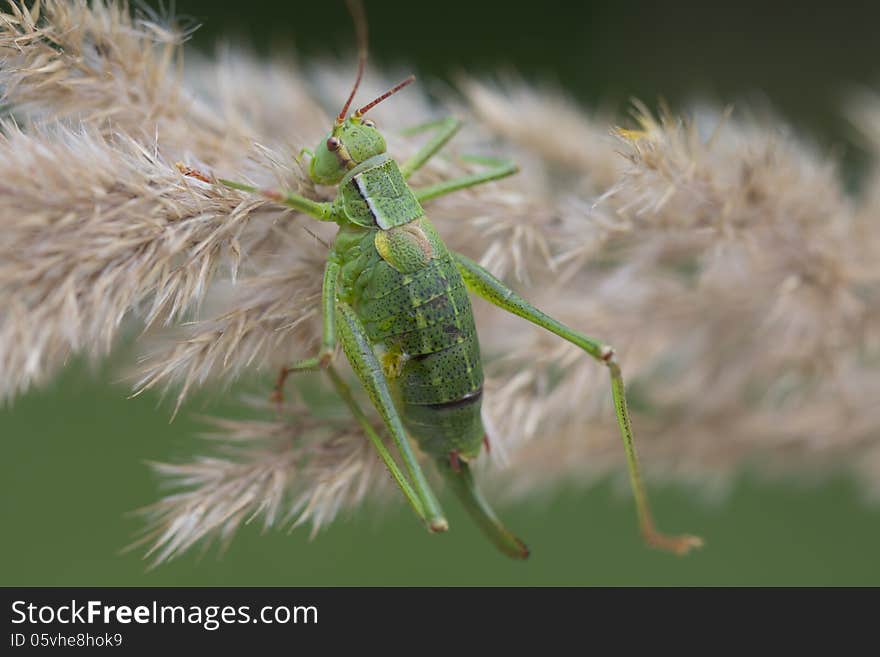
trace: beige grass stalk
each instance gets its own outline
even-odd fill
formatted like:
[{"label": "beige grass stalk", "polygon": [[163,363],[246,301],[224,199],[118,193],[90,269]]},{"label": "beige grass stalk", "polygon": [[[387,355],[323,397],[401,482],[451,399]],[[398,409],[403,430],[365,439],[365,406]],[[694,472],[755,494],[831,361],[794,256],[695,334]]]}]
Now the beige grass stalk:
[{"label": "beige grass stalk", "polygon": [[[0,89],[12,112],[0,129],[0,393],[8,400],[50,377],[74,352],[104,356],[124,329],[147,328],[137,389],[171,385],[179,402],[196,386],[232,380],[253,371],[266,382],[246,402],[261,420],[217,419],[203,455],[189,463],[156,465],[173,492],[146,510],[152,557],[160,562],[212,537],[227,541],[242,522],[259,515],[267,526],[310,522],[317,530],[338,512],[393,488],[380,462],[340,404],[312,410],[293,391],[280,418],[266,401],[277,366],[313,354],[320,324],[317,305],[324,247],[333,230],[257,198],[180,176],[173,163],[183,161],[223,177],[294,188],[314,198],[329,198],[334,191],[309,185],[293,155],[321,138],[353,72],[319,64],[309,74],[283,58],[265,61],[229,48],[213,59],[180,56],[185,33],[150,17],[133,17],[118,3],[50,0],[27,9],[14,3],[0,18]],[[426,208],[451,247],[475,257],[564,322],[615,344],[630,386],[638,445],[647,476],[718,488],[749,463],[768,475],[798,476],[850,470],[870,486],[880,480],[880,238],[880,178],[874,173],[858,199],[844,192],[836,162],[773,119],[755,120],[701,107],[681,116],[638,108],[634,120],[589,115],[560,94],[513,80],[498,86],[468,79],[444,109],[411,88],[374,112],[395,156],[402,158],[419,146],[416,138],[402,138],[397,130],[453,111],[467,120],[466,130],[412,181],[420,185],[455,175],[467,167],[455,155],[466,152],[512,156],[523,166],[520,176],[432,201]],[[477,301],[475,305],[487,370],[486,418],[500,466],[482,473],[499,488],[520,496],[565,480],[587,482],[621,469],[622,460],[604,371],[559,340]],[[880,103],[868,93],[851,111],[873,153],[879,150]],[[372,71],[364,97],[394,78]]]}]

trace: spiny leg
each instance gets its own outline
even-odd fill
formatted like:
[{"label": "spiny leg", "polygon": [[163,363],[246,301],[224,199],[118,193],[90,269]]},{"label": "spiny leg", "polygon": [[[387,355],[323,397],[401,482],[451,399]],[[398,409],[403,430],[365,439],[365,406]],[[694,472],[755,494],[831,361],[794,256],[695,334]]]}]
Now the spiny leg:
[{"label": "spiny leg", "polygon": [[225,187],[259,195],[281,204],[286,205],[322,221],[333,221],[331,202],[317,202],[292,192],[260,188],[246,184],[224,179],[213,179],[210,175],[177,162],[176,167],[183,175],[195,178],[204,182],[211,183],[217,182]]},{"label": "spiny leg", "polygon": [[326,368],[330,363],[334,354],[336,346],[335,307],[336,285],[340,267],[335,252],[331,251],[328,255],[328,260],[325,266],[322,288],[321,304],[322,318],[322,333],[321,348],[317,356],[299,361],[288,367],[282,367],[273,390],[272,399],[279,407],[283,404],[283,388],[288,376],[293,373],[309,371],[315,371]]},{"label": "spiny leg", "polygon": [[426,478],[413,453],[401,419],[394,404],[391,392],[381,364],[373,351],[373,347],[360,320],[352,308],[344,302],[339,302],[337,306],[338,314],[338,334],[344,350],[354,370],[382,418],[391,435],[408,470],[422,506],[429,529],[434,533],[448,530],[448,524],[442,513],[438,502]]},{"label": "spiny leg", "polygon": [[462,160],[488,166],[489,168],[484,171],[441,182],[430,186],[413,190],[420,203],[443,195],[506,177],[518,173],[518,165],[512,161],[494,158],[475,156],[461,156]]},{"label": "spiny leg", "polygon": [[418,496],[393,458],[382,440],[375,431],[364,413],[351,393],[350,387],[345,383],[332,365],[328,365],[325,369],[338,394],[346,404],[377,451],[407,500],[420,519],[424,522],[426,518],[423,506]]},{"label": "spiny leg", "polygon": [[452,139],[462,126],[462,122],[454,117],[445,118],[417,125],[402,131],[401,135],[408,136],[418,134],[432,129],[439,128],[437,134],[414,155],[401,165],[400,169],[406,179],[419,169],[447,143]]},{"label": "spiny leg", "polygon": [[702,539],[691,535],[667,536],[657,531],[651,515],[635,449],[630,418],[627,410],[623,378],[612,347],[571,329],[532,306],[482,267],[460,254],[453,254],[467,286],[470,290],[494,304],[556,334],[579,347],[591,356],[608,367],[611,379],[612,394],[618,423],[627,459],[630,481],[636,502],[641,530],[646,542],[651,546],[681,554],[702,545]]}]

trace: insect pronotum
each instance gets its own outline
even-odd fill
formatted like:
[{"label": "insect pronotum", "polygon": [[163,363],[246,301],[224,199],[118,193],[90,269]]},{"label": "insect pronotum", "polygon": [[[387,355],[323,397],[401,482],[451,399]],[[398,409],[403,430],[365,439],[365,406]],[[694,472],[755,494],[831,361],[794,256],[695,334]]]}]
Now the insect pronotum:
[{"label": "insect pronotum", "polygon": [[[340,227],[328,254],[322,289],[322,339],[319,354],[282,369],[273,394],[280,400],[285,379],[293,372],[323,370],[378,452],[413,510],[431,532],[445,532],[449,525],[410,445],[410,435],[433,461],[483,532],[505,555],[523,560],[530,553],[526,545],[503,525],[476,488],[469,465],[488,444],[481,418],[483,376],[478,339],[468,291],[565,339],[608,368],[616,416],[625,451],[642,534],[649,545],[681,554],[703,543],[695,535],[666,536],[655,529],[638,465],[621,372],[612,347],[566,326],[540,311],[472,260],[448,250],[421,206],[427,200],[514,174],[518,167],[511,162],[480,157],[484,171],[421,188],[411,188],[406,181],[450,140],[462,125],[453,117],[416,126],[410,132],[436,131],[431,141],[400,165],[387,153],[385,139],[365,113],[415,80],[412,76],[348,115],[364,71],[366,59],[366,23],[360,2],[348,0],[358,33],[359,69],[350,94],[326,137],[310,153],[309,176],[315,183],[338,186],[334,201],[318,202],[288,191],[266,190],[223,179],[216,181],[230,188],[263,195],[322,221],[335,222]],[[382,419],[405,465],[401,469],[375,431],[333,364],[338,343]],[[181,164],[179,168],[185,174],[212,183],[212,177]]]}]

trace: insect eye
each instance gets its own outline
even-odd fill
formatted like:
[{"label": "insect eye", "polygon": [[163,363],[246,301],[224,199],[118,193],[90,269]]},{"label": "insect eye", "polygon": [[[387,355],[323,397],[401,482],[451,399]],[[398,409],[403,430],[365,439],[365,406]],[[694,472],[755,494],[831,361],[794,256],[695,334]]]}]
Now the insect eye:
[{"label": "insect eye", "polygon": [[326,146],[329,151],[335,151],[339,149],[341,145],[341,141],[337,137],[333,136],[327,139]]},{"label": "insect eye", "polygon": [[363,121],[362,125],[363,125],[367,127],[375,128],[376,123],[372,120],[368,119]]}]

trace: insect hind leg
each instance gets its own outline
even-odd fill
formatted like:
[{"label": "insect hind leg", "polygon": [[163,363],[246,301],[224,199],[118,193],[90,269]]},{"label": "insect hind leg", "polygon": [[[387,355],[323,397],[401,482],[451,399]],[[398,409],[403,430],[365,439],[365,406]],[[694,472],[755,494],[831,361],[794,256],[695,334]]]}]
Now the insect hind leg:
[{"label": "insect hind leg", "polygon": [[636,453],[631,422],[627,408],[622,374],[613,349],[603,343],[571,329],[537,309],[476,263],[459,254],[453,254],[466,285],[470,290],[497,306],[548,330],[577,346],[589,355],[606,366],[610,372],[612,394],[617,421],[626,456],[631,486],[635,498],[641,531],[645,540],[650,546],[669,551],[682,555],[703,544],[699,537],[688,535],[669,536],[658,531],[651,515]]},{"label": "insect hind leg", "polygon": [[410,484],[406,477],[397,464],[380,437],[376,432],[363,411],[351,393],[350,388],[340,376],[332,365],[328,365],[325,370],[331,380],[338,395],[346,404],[354,417],[379,454],[407,501],[421,520],[425,523],[426,519],[424,507],[419,496]]},{"label": "insect hind leg", "polygon": [[448,523],[443,514],[438,501],[413,452],[399,412],[395,406],[388,382],[361,321],[351,306],[343,302],[337,303],[339,337],[348,360],[381,417],[392,438],[412,480],[413,487],[424,510],[424,517],[431,533],[442,532],[448,530]]}]

